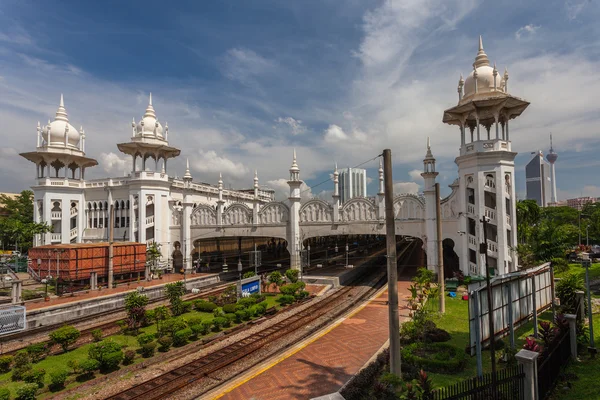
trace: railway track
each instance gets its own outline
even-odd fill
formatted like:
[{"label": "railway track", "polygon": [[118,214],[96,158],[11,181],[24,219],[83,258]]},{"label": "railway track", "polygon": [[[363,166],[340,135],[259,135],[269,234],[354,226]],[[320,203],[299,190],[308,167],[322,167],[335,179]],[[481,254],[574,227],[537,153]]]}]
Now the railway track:
[{"label": "railway track", "polygon": [[[224,347],[217,351],[206,355],[156,377],[132,387],[108,398],[113,400],[154,399],[167,399],[175,393],[184,388],[225,369],[227,367],[249,356],[266,346],[306,326],[331,313],[335,313],[329,320],[340,315],[358,302],[370,297],[384,285],[387,279],[384,273],[379,273],[375,279],[371,279],[370,283],[374,283],[371,288],[358,297],[349,297],[358,288],[354,286],[344,287],[314,306],[298,312],[288,318],[244,339]],[[417,248],[416,244],[408,244],[400,256],[404,259],[409,259]],[[325,321],[312,327],[312,331],[319,329],[329,321]],[[195,396],[202,393],[195,392]]]}]

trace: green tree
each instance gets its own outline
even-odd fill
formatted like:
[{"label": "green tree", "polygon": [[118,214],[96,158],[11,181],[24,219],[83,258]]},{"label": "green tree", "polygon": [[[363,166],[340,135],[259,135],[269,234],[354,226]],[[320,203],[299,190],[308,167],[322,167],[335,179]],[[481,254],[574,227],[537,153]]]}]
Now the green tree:
[{"label": "green tree", "polygon": [[147,306],[148,302],[148,296],[143,295],[136,291],[135,291],[128,294],[125,299],[125,307],[127,312],[127,316],[128,328],[136,333],[139,328],[145,321],[146,313],[145,307]]},{"label": "green tree", "polygon": [[147,249],[146,257],[147,259],[147,263],[150,265],[155,268],[156,266],[156,262],[159,261],[162,255],[160,248],[160,244],[153,242]]},{"label": "green tree", "polygon": [[243,274],[243,279],[244,279],[256,276],[256,273],[253,271],[249,271]]},{"label": "green tree", "polygon": [[184,285],[182,281],[166,284],[165,287],[166,295],[171,305],[171,311],[174,316],[182,315],[183,311],[182,297],[185,293],[185,289]]},{"label": "green tree", "polygon": [[154,318],[156,322],[157,326],[157,332],[160,332],[160,325],[161,321],[165,321],[166,320],[170,317],[170,313],[169,309],[165,306],[160,306],[154,309]]},{"label": "green tree", "polygon": [[66,325],[50,333],[50,338],[53,343],[60,345],[64,352],[68,351],[69,346],[75,343],[80,336],[80,331],[74,327],[69,325]]},{"label": "green tree", "polygon": [[295,283],[298,281],[299,275],[299,270],[294,269],[290,269],[286,271],[285,270],[285,275],[290,282],[291,283]]},{"label": "green tree", "polygon": [[105,340],[96,344],[92,344],[88,351],[89,359],[95,360],[99,362],[100,368],[101,370],[106,371],[116,369],[123,359],[124,355],[123,354],[121,345],[111,340]]},{"label": "green tree", "polygon": [[540,208],[535,200],[522,200],[517,202],[516,206],[517,218],[517,228],[518,242],[524,244],[530,240],[532,233],[540,218]]},{"label": "green tree", "polygon": [[271,273],[268,278],[269,283],[274,284],[278,287],[283,283],[283,278],[280,272],[276,271],[275,271]]},{"label": "green tree", "polygon": [[45,223],[35,223],[33,211],[33,192],[29,190],[25,190],[16,197],[12,198],[5,195],[0,195],[0,207],[7,216],[0,218],[0,238],[4,246],[17,248],[26,251],[31,247],[34,235],[49,232],[52,228]]}]

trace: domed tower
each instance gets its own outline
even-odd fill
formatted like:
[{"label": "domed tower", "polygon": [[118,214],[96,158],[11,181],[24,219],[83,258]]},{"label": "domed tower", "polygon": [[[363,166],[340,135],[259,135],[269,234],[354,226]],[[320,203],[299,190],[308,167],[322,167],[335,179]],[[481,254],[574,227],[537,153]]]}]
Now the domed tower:
[{"label": "domed tower", "polygon": [[[508,93],[509,74],[506,68],[503,75],[499,74],[495,64],[491,67],[480,36],[478,51],[471,72],[464,81],[461,74],[458,86],[458,105],[444,111],[443,123],[459,126],[461,142],[460,154],[455,161],[458,165],[460,198],[462,209],[460,223],[462,232],[460,261],[461,269],[465,274],[476,275],[485,275],[484,254],[479,254],[480,244],[487,238],[487,251],[492,274],[503,274],[516,270],[518,263],[517,256],[513,248],[516,244],[516,210],[514,180],[514,159],[517,153],[512,151],[509,130],[509,121],[518,117],[528,107],[529,103]],[[487,221],[487,229],[484,236],[482,219]]]},{"label": "domed tower", "polygon": [[550,133],[550,148],[549,152],[546,156],[547,161],[550,163],[551,175],[551,203],[557,203],[556,177],[555,172],[555,163],[558,158],[558,154],[554,152],[552,141],[552,136]]},{"label": "domed tower", "polygon": [[53,121],[49,121],[43,128],[38,121],[37,128],[37,144],[36,151],[21,153],[21,156],[36,164],[36,175],[37,183],[32,188],[34,192],[34,218],[36,222],[45,222],[53,228],[53,232],[37,236],[34,240],[35,245],[58,243],[80,242],[84,224],[84,213],[80,209],[84,201],[84,183],[85,169],[97,165],[97,160],[85,156],[85,132],[82,127],[78,131],[69,121],[68,116],[64,103],[63,95],[61,94],[59,106]]}]

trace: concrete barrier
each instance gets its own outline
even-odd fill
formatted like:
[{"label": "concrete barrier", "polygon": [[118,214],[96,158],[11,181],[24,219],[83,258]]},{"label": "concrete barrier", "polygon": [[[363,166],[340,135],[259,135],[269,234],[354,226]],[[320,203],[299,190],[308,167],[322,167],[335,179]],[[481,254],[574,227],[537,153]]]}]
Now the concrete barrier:
[{"label": "concrete barrier", "polygon": [[[27,329],[50,325],[66,323],[77,319],[84,316],[91,316],[109,311],[116,311],[124,308],[124,302],[127,294],[138,289],[135,287],[128,291],[105,296],[88,299],[37,309],[31,311],[27,311]],[[199,288],[220,282],[217,275],[186,279],[188,289],[193,288]],[[143,293],[151,300],[158,299],[164,297],[163,289],[165,285],[144,288]]]}]

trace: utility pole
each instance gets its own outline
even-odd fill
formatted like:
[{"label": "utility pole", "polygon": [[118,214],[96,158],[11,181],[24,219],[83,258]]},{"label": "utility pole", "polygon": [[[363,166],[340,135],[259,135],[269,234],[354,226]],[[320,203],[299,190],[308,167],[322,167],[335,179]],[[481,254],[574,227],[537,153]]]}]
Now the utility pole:
[{"label": "utility pole", "polygon": [[485,216],[481,220],[483,227],[483,232],[484,242],[480,246],[480,252],[484,252],[485,258],[486,277],[487,289],[488,311],[489,332],[490,350],[492,373],[492,381],[493,389],[495,390],[497,384],[495,350],[495,338],[493,314],[492,287],[491,289],[490,276],[488,251],[487,236],[487,220]]},{"label": "utility pole", "polygon": [[114,206],[115,205],[111,204],[109,214],[109,245],[108,252],[109,250],[108,269],[108,288],[111,289],[113,288],[114,279],[113,274],[113,257],[114,251],[113,247],[114,235]]},{"label": "utility pole", "polygon": [[445,283],[444,268],[443,257],[442,234],[441,208],[440,199],[440,188],[439,183],[435,183],[436,211],[436,220],[437,238],[438,272],[438,279],[440,291],[440,295],[439,310],[440,313],[445,313]]},{"label": "utility pole", "polygon": [[398,295],[397,279],[398,281],[396,250],[395,226],[393,202],[393,186],[392,167],[391,150],[386,148],[383,152],[384,170],[385,196],[386,235],[387,255],[388,294],[389,314],[389,330],[390,352],[390,372],[396,376],[401,377],[401,354],[399,330]]}]

